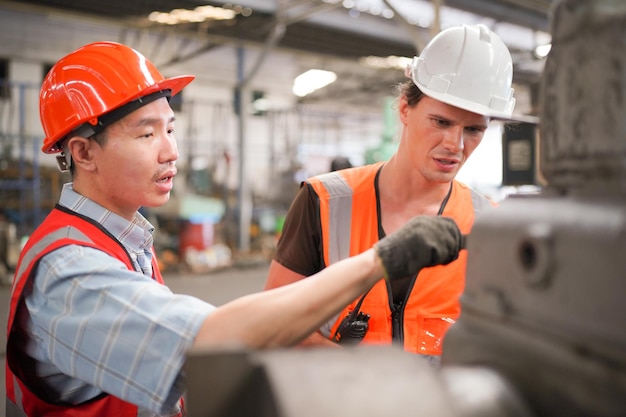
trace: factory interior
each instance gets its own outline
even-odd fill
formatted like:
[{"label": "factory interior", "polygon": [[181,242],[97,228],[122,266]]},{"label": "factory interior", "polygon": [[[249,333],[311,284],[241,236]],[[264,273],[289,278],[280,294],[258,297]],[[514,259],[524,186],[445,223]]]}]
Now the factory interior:
[{"label": "factory interior", "polygon": [[[0,0],[0,286],[9,290],[21,249],[32,232],[54,207],[69,174],[58,171],[54,156],[40,152],[44,136],[39,117],[39,90],[43,79],[58,58],[90,42],[108,40],[123,43],[145,54],[166,77],[190,73],[197,78],[169,102],[176,115],[176,133],[180,155],[169,203],[141,212],[156,228],[154,244],[162,276],[201,276],[272,259],[287,212],[303,180],[332,170],[333,160],[359,166],[387,160],[396,151],[400,129],[397,108],[397,86],[406,80],[405,68],[436,34],[450,26],[484,24],[501,38],[511,53],[516,104],[512,120],[492,120],[479,147],[456,178],[500,205],[491,217],[476,220],[468,246],[467,285],[462,297],[463,314],[446,337],[443,372],[436,372],[386,348],[307,353],[302,350],[201,354],[191,358],[190,379],[203,382],[191,386],[188,401],[191,416],[259,416],[264,417],[418,415],[433,417],[626,417],[626,304],[621,300],[626,286],[626,1],[621,0],[246,0],[224,1],[166,0]],[[208,395],[203,385],[217,387]],[[388,377],[378,382],[375,371]],[[323,76],[300,81],[314,73]]]},{"label": "factory interior", "polygon": [[[214,2],[30,1],[1,1],[0,78],[3,86],[0,104],[0,198],[2,205],[3,246],[0,251],[2,281],[8,281],[21,243],[55,203],[63,183],[69,180],[56,169],[54,159],[37,152],[43,136],[37,112],[38,86],[49,68],[60,56],[84,44],[102,39],[126,43],[149,57],[165,75],[192,74],[197,78],[174,103],[178,121],[177,134],[181,156],[171,202],[150,214],[159,230],[156,246],[164,270],[186,270],[204,272],[247,257],[271,257],[284,215],[303,178],[328,171],[333,158],[341,157],[354,166],[387,159],[397,147],[397,114],[394,110],[395,85],[405,80],[404,66],[437,31],[450,25],[483,23],[500,35],[512,51],[517,116],[537,116],[537,91],[544,58],[535,51],[549,46],[548,14],[551,1],[407,1],[273,1]],[[526,138],[517,138],[514,154],[503,164],[503,124],[493,122],[481,153],[468,163],[460,179],[497,200],[513,193],[536,191],[542,182],[537,169],[534,132],[525,132]],[[294,79],[309,70],[323,70],[337,79],[329,85],[310,92],[294,92]],[[192,19],[193,11],[216,15]]]}]

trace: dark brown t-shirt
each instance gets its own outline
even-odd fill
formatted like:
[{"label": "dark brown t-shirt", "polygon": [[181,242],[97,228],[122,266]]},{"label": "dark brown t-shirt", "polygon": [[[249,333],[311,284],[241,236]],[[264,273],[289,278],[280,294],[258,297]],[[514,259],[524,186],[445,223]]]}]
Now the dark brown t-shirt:
[{"label": "dark brown t-shirt", "polygon": [[310,185],[305,183],[297,193],[286,216],[281,236],[278,242],[274,258],[278,263],[295,272],[306,276],[310,276],[325,268],[321,238],[321,229],[318,197]]}]

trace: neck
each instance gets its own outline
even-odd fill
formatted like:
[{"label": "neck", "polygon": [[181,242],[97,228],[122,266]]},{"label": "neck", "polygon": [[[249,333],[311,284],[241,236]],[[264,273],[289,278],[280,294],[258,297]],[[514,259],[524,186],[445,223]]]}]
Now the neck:
[{"label": "neck", "polygon": [[379,188],[381,203],[386,202],[394,204],[402,207],[406,207],[413,212],[424,211],[431,212],[433,206],[436,206],[435,215],[441,203],[447,195],[450,189],[451,182],[434,182],[429,180],[413,170],[398,166],[398,161],[393,158],[384,165],[380,174],[379,183]]}]

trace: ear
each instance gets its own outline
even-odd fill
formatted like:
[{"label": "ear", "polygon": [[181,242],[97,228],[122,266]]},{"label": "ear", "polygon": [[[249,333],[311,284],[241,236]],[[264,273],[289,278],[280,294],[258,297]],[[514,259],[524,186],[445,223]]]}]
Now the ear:
[{"label": "ear", "polygon": [[96,146],[96,142],[92,140],[79,136],[74,136],[68,140],[67,146],[72,158],[72,163],[75,167],[79,167],[83,170],[91,171],[95,170],[94,153],[93,155],[94,146]]},{"label": "ear", "polygon": [[404,96],[402,96],[399,101],[398,109],[399,111],[399,118],[402,124],[405,126],[408,124],[408,113],[410,109],[410,107],[407,98]]}]

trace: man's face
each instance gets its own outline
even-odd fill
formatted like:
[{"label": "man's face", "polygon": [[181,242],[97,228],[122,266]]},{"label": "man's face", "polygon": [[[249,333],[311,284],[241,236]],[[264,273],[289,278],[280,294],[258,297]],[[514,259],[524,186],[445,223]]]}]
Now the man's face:
[{"label": "man's face", "polygon": [[168,201],[173,184],[173,178],[176,174],[175,162],[179,155],[174,134],[174,115],[166,98],[161,98],[138,109],[108,127],[105,132],[106,140],[103,146],[92,144],[94,170],[90,176],[90,184],[80,184],[88,187],[89,193],[83,193],[108,209],[130,220],[141,206],[154,207],[162,205]]},{"label": "man's face", "polygon": [[420,172],[427,181],[436,182],[449,182],[453,180],[465,162],[480,143],[490,118],[455,107],[425,96],[413,107],[408,106],[406,100],[402,99],[400,103],[400,117],[405,129],[403,134],[401,146],[402,151],[406,151],[415,169]]}]

